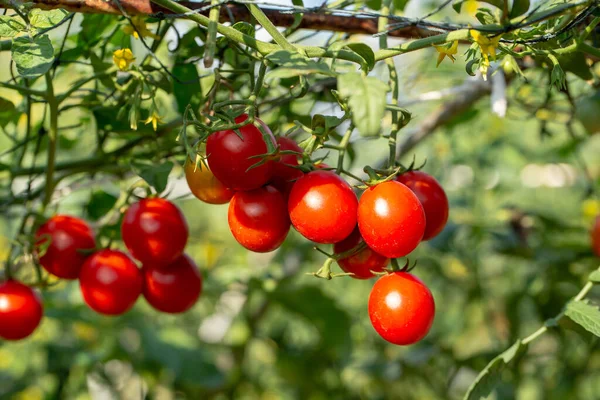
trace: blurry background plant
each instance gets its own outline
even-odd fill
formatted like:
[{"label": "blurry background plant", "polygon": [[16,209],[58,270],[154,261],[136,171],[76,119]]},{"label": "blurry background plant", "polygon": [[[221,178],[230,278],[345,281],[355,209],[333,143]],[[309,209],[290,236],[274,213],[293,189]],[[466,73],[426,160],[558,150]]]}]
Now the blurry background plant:
[{"label": "blurry background plant", "polygon": [[[593,399],[600,389],[600,354],[598,344],[599,310],[578,310],[586,318],[554,318],[583,287],[598,263],[591,250],[589,230],[599,210],[600,135],[588,135],[597,130],[598,45],[598,11],[593,1],[418,2],[395,1],[335,2],[319,10],[304,8],[316,5],[294,1],[282,36],[250,4],[249,9],[265,30],[249,23],[220,24],[217,3],[189,16],[194,22],[154,14],[147,18],[133,15],[131,4],[114,3],[126,16],[36,10],[31,3],[11,2],[0,18],[0,257],[22,281],[42,287],[46,317],[31,339],[17,343],[0,342],[0,399],[93,398],[337,399],[368,398],[436,399],[461,398],[490,360],[521,338],[531,341],[526,356],[518,344],[490,367],[469,398],[526,399]],[[397,133],[400,106],[409,108],[413,120],[398,133],[398,158],[405,164],[427,160],[426,171],[439,178],[451,202],[450,222],[441,236],[421,245],[410,257],[418,261],[416,273],[431,289],[439,307],[433,329],[423,342],[406,348],[383,343],[370,326],[366,305],[372,282],[343,278],[327,281],[309,277],[325,259],[294,231],[276,253],[252,254],[234,242],[226,224],[227,207],[199,203],[188,191],[182,167],[203,131],[179,130],[182,124],[199,127],[219,114],[215,104],[231,100],[252,106],[277,135],[288,133],[331,165],[337,165],[337,153],[318,146],[326,138],[339,145],[348,126],[337,100],[352,113],[355,127],[347,146],[344,168],[360,176],[365,164],[384,164],[390,153],[385,136]],[[129,314],[118,318],[100,317],[84,307],[77,285],[39,276],[31,250],[31,231],[53,211],[80,215],[94,222],[103,244],[119,239],[119,212],[129,194],[145,195],[138,185],[178,200],[191,227],[188,249],[204,276],[204,290],[199,304],[182,316],[159,315],[141,300]],[[376,31],[394,28],[396,36],[438,36],[412,40],[352,35],[299,29],[303,16],[345,8],[350,18],[371,16]],[[249,102],[263,54],[269,62],[264,88]],[[178,13],[186,13],[182,6],[163,0],[156,2]],[[244,3],[221,9],[228,20],[231,10],[245,10]],[[423,19],[386,19],[391,9],[398,15]],[[296,52],[298,43],[314,45],[301,49],[311,60]],[[484,26],[474,36],[465,24]],[[355,73],[354,61],[368,76]],[[598,292],[591,291],[587,298],[598,301]]]}]

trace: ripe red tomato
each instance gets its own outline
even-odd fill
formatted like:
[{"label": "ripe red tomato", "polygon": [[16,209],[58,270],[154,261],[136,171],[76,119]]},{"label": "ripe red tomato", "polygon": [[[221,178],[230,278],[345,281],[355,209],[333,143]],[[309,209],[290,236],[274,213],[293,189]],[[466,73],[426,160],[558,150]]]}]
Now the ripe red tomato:
[{"label": "ripe red tomato", "polygon": [[122,239],[132,256],[145,264],[166,265],[171,263],[182,254],[188,239],[188,227],[185,219],[178,207],[168,200],[160,198],[148,198],[132,204],[126,212],[121,227]]},{"label": "ripe red tomato", "polygon": [[[249,170],[250,167],[261,161],[260,157],[254,157],[268,153],[268,148],[261,132],[255,125],[249,124],[239,129],[242,139],[232,130],[218,131],[209,136],[206,143],[206,149],[210,166],[213,173],[225,186],[235,190],[251,190],[262,186],[270,180],[273,174],[274,162],[270,161]],[[259,120],[274,146],[276,144],[274,136],[265,124]],[[249,117],[244,114],[235,119],[235,123],[241,123]]]},{"label": "ripe red tomato", "polygon": [[[352,277],[359,279],[369,279],[375,275],[370,271],[382,272],[389,262],[388,258],[375,252],[366,245],[362,250],[348,257],[342,258],[337,261],[341,268],[348,273],[353,273]],[[349,251],[364,241],[357,227],[350,236],[340,242],[334,244],[334,254],[340,254]]]},{"label": "ripe red tomato", "polygon": [[369,188],[363,194],[359,202],[358,211],[358,221],[360,232],[368,246],[378,253],[390,258],[402,257],[413,251],[421,241],[425,228],[425,215],[422,205],[414,193],[404,185],[396,181],[388,181]]},{"label": "ripe red tomato", "polygon": [[47,249],[39,259],[41,265],[50,273],[60,278],[73,280],[78,278],[80,270],[88,255],[87,251],[94,249],[96,245],[93,231],[86,222],[78,218],[66,215],[56,215],[44,223],[35,233],[35,242],[36,252],[40,252],[40,247]]},{"label": "ripe red tomato", "polygon": [[21,340],[31,335],[39,325],[43,315],[43,305],[38,295],[29,287],[13,280],[10,280],[0,284],[0,338],[7,340]]},{"label": "ripe red tomato", "polygon": [[142,273],[135,263],[125,253],[115,250],[105,249],[94,254],[87,259],[81,270],[80,277],[80,287],[84,300],[90,308],[99,313],[107,315],[120,315],[132,308],[142,291],[143,281]]},{"label": "ripe red tomato", "polygon": [[426,218],[426,225],[424,234],[422,240],[428,240],[438,235],[443,229],[447,223],[449,212],[449,206],[447,197],[444,190],[436,179],[432,176],[426,173],[419,171],[411,171],[398,176],[397,180],[405,185],[416,194],[423,207]]},{"label": "ripe red tomato", "polygon": [[592,245],[592,249],[597,256],[600,257],[600,216],[598,216],[592,229],[591,234]]},{"label": "ripe red tomato", "polygon": [[341,241],[350,235],[356,226],[358,201],[349,184],[339,176],[331,171],[317,170],[306,174],[295,182],[289,197],[288,208],[291,221],[295,228],[305,237],[317,243],[329,244]]},{"label": "ripe red tomato", "polygon": [[399,345],[407,345],[412,344],[424,338],[430,329],[434,319],[435,311],[434,299],[431,293],[421,280],[409,273],[403,272],[395,272],[384,276],[377,281],[373,287],[369,298],[368,309],[371,322],[374,328],[381,337],[391,343]]},{"label": "ripe red tomato", "polygon": [[202,289],[202,278],[195,263],[186,255],[184,254],[171,264],[163,268],[159,268],[151,266],[143,268],[144,280],[143,294],[148,303],[154,308],[159,311],[173,314],[182,313],[188,310],[195,304],[201,293]]},{"label": "ripe red tomato", "polygon": [[236,193],[229,204],[228,219],[230,229],[235,239],[244,247],[255,252],[268,252],[277,249],[284,241],[289,231],[290,223],[284,196],[272,186],[268,186],[250,191]]},{"label": "ripe red tomato", "polygon": [[197,167],[195,163],[188,160],[185,165],[185,170],[186,180],[193,195],[205,203],[214,204],[224,204],[229,202],[235,192],[228,188],[214,176],[212,172],[207,166],[203,164]]}]

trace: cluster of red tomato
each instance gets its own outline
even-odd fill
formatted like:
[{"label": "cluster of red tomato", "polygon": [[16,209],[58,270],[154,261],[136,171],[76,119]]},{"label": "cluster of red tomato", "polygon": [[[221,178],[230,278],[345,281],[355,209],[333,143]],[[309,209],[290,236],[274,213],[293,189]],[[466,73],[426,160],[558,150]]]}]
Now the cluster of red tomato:
[{"label": "cluster of red tomato", "polygon": [[[123,242],[133,257],[142,264],[142,269],[124,252],[107,248],[98,250],[93,230],[86,222],[73,216],[57,215],[45,222],[36,232],[36,253],[43,268],[56,277],[67,280],[79,279],[81,292],[84,300],[92,310],[105,315],[120,315],[131,309],[141,294],[152,307],[159,311],[167,313],[183,313],[195,304],[202,290],[202,278],[194,262],[183,252],[188,239],[188,228],[183,213],[172,203],[162,198],[148,198],[131,205],[124,215],[121,228]],[[43,315],[43,307],[39,296],[29,287],[13,279],[0,285],[0,338],[8,340],[20,340],[32,334],[39,324]]]},{"label": "cluster of red tomato", "polygon": [[[368,279],[380,272],[383,276],[375,283],[369,301],[369,314],[374,327],[383,338],[395,344],[411,344],[423,338],[431,327],[435,311],[434,300],[428,288],[412,274],[400,271],[386,274],[385,270],[392,258],[404,257],[414,250],[421,241],[431,239],[442,231],[448,219],[448,201],[444,191],[436,180],[425,172],[411,171],[403,174],[395,179],[372,186],[363,192],[359,200],[352,188],[345,180],[322,164],[306,174],[299,167],[299,158],[303,150],[291,139],[284,137],[276,139],[265,124],[258,120],[256,124],[245,125],[236,132],[232,130],[219,131],[209,136],[206,145],[208,165],[197,165],[191,162],[186,165],[186,178],[192,192],[202,201],[213,204],[229,203],[228,216],[229,227],[235,239],[247,249],[256,252],[268,252],[276,249],[284,242],[291,225],[307,239],[320,244],[332,244],[340,267],[355,278]],[[286,153],[257,165],[257,161],[268,152],[266,140]],[[234,120],[238,124],[246,120],[247,116],[243,115]]]}]

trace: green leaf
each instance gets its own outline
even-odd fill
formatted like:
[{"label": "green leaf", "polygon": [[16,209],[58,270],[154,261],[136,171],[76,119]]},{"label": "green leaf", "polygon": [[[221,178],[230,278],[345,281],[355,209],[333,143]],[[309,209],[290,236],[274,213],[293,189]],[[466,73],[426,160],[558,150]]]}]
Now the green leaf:
[{"label": "green leaf", "polygon": [[593,75],[591,72],[590,67],[587,63],[587,60],[583,52],[575,52],[567,55],[557,56],[558,61],[565,72],[570,72],[577,76],[583,80],[587,81],[593,79]]},{"label": "green leaf", "polygon": [[15,105],[10,101],[4,98],[0,97],[0,127],[4,127],[10,122],[15,119],[16,110],[15,109]]},{"label": "green leaf", "polygon": [[565,315],[591,333],[600,337],[600,311],[596,306],[580,301],[574,301],[569,303],[568,303],[565,311]]},{"label": "green leaf", "polygon": [[0,16],[0,37],[13,37],[26,29],[26,26],[20,18],[14,17],[4,16]]},{"label": "green leaf", "polygon": [[13,38],[11,51],[12,53],[12,58],[16,65],[18,73],[23,77],[33,78],[44,74],[52,67],[54,60],[54,50],[52,44],[48,35],[43,35],[34,39],[27,37],[19,37]]},{"label": "green leaf", "polygon": [[88,50],[101,40],[103,32],[112,25],[114,24],[115,20],[112,16],[101,14],[84,14],[81,24],[81,29],[77,37],[77,47]]},{"label": "green leaf", "polygon": [[513,0],[513,4],[509,14],[510,18],[514,18],[524,14],[525,13],[529,10],[530,6],[530,0]]},{"label": "green leaf", "polygon": [[394,11],[404,11],[405,8],[409,1],[410,0],[393,0],[394,6]]},{"label": "green leaf", "polygon": [[315,130],[323,129],[324,133],[328,133],[330,130],[334,129],[342,123],[342,119],[334,116],[326,116],[319,114],[315,114],[312,119],[311,125],[311,129],[317,131]]},{"label": "green leaf", "polygon": [[88,218],[96,222],[110,211],[117,201],[118,197],[106,192],[102,190],[97,190],[92,192],[86,208]]},{"label": "green leaf", "polygon": [[336,73],[330,70],[329,66],[325,62],[312,60],[296,52],[292,52],[285,50],[279,50],[266,56],[266,59],[280,67],[269,73],[269,77],[274,78],[287,78],[297,76],[316,74],[320,74],[332,76],[336,76]]},{"label": "green leaf", "polygon": [[169,175],[174,165],[172,162],[168,161],[161,164],[157,164],[150,161],[134,160],[131,165],[133,171],[143,179],[159,193],[163,192],[167,186]]},{"label": "green leaf", "polygon": [[180,64],[173,67],[172,74],[178,79],[173,79],[173,91],[176,101],[178,110],[180,114],[183,114],[187,106],[191,105],[193,110],[197,112],[203,99],[203,95],[197,68],[195,64]]},{"label": "green leaf", "polygon": [[346,46],[349,48],[360,56],[365,60],[365,64],[368,68],[364,68],[367,72],[373,69],[375,65],[375,56],[373,50],[367,45],[363,43],[351,43]]},{"label": "green leaf", "polygon": [[236,22],[232,27],[237,30],[249,36],[254,37],[255,35],[255,29],[254,25],[248,23],[243,21],[239,22]]},{"label": "green leaf", "polygon": [[62,21],[69,13],[62,9],[58,9],[47,11],[42,10],[38,9],[32,9],[29,13],[29,17],[30,23],[34,28],[43,29],[50,28],[56,25]]},{"label": "green leaf", "polygon": [[519,340],[512,345],[512,346],[496,357],[481,371],[469,388],[463,399],[466,400],[474,400],[485,399],[493,390],[500,381],[500,374],[508,365],[511,361],[516,359],[522,355],[527,349],[527,345],[525,345]]},{"label": "green leaf", "polygon": [[381,10],[382,0],[367,0],[366,3],[367,7],[368,7],[374,10]]},{"label": "green leaf", "polygon": [[600,283],[600,270],[596,270],[592,272],[588,278],[588,280],[594,283]]},{"label": "green leaf", "polygon": [[381,123],[384,116],[386,101],[386,93],[390,90],[387,85],[375,77],[366,77],[356,73],[342,74],[338,78],[338,89],[341,97],[347,99],[350,108],[352,112],[352,119],[355,125],[363,136],[374,136],[379,134],[381,127]]},{"label": "green leaf", "polygon": [[112,66],[112,64],[104,62],[94,53],[90,53],[90,61],[95,74],[100,75],[99,79],[102,84],[109,88],[114,89],[116,88],[115,84],[113,80],[110,76],[106,75],[101,75],[101,73],[105,71]]},{"label": "green leaf", "polygon": [[552,69],[551,74],[551,85],[555,85],[557,89],[561,90],[562,89],[566,87],[566,76],[562,68],[559,63],[555,63]]}]

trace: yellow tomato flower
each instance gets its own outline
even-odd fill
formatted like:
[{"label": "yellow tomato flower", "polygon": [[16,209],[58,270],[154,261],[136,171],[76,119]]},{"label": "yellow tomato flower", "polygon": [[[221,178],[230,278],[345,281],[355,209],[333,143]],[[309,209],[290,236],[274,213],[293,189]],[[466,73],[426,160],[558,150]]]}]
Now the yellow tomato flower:
[{"label": "yellow tomato flower", "polygon": [[438,56],[436,68],[437,68],[446,56],[454,63],[455,59],[454,55],[457,53],[458,45],[458,41],[453,41],[455,42],[444,44],[445,45],[434,46],[438,52]]},{"label": "yellow tomato flower", "polygon": [[149,118],[144,121],[146,125],[147,124],[152,123],[153,129],[155,132],[157,129],[158,124],[163,122],[162,118],[158,115],[156,111],[154,110],[152,113]]},{"label": "yellow tomato flower", "polygon": [[478,10],[478,1],[474,0],[466,0],[463,4],[465,11],[470,15],[474,17]]},{"label": "yellow tomato flower", "polygon": [[478,31],[474,30],[470,30],[469,32],[472,38],[477,42],[480,47],[483,56],[485,61],[489,64],[488,54],[494,61],[496,58],[496,50],[499,44],[502,35],[492,36],[494,37],[488,37],[484,34]]},{"label": "yellow tomato flower", "polygon": [[128,48],[124,48],[126,49],[122,49],[116,50],[113,54],[113,61],[116,66],[122,71],[128,70],[130,65],[135,61],[135,57],[133,56],[132,51]]},{"label": "yellow tomato flower", "polygon": [[471,36],[474,40],[479,45],[483,57],[483,61],[481,65],[480,69],[485,79],[489,65],[489,56],[491,56],[492,60],[496,60],[496,50],[499,44],[502,35],[500,35],[489,37],[485,36],[485,34],[475,30],[470,30],[469,32]]},{"label": "yellow tomato flower", "polygon": [[123,31],[125,34],[132,35],[137,39],[139,39],[141,34],[142,38],[149,37],[157,40],[160,37],[154,33],[147,28],[146,22],[144,16],[135,16],[131,18],[131,23],[123,27]]}]

